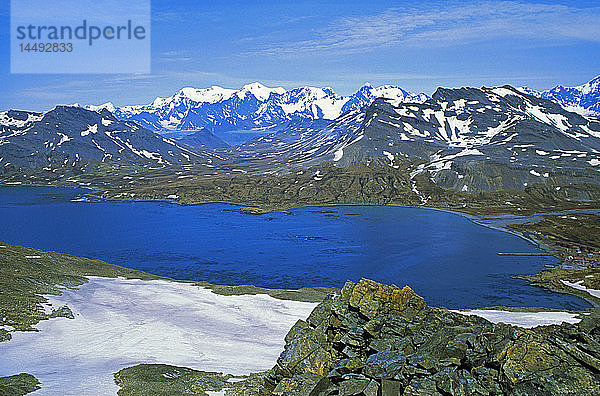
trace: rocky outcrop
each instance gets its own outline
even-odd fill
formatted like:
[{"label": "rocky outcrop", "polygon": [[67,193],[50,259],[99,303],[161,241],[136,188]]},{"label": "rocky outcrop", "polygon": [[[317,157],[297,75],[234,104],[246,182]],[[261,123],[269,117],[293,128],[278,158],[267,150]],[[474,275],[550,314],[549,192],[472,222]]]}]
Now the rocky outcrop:
[{"label": "rocky outcrop", "polygon": [[306,321],[297,321],[286,337],[286,346],[275,367],[265,375],[263,394],[286,395],[500,395],[591,395],[600,393],[600,324],[598,313],[592,313],[577,325],[548,326],[531,329],[524,329],[502,324],[494,324],[476,316],[466,316],[443,309],[428,307],[423,299],[407,287],[401,289],[362,279],[359,283],[348,282],[339,294],[330,296],[313,311]]}]

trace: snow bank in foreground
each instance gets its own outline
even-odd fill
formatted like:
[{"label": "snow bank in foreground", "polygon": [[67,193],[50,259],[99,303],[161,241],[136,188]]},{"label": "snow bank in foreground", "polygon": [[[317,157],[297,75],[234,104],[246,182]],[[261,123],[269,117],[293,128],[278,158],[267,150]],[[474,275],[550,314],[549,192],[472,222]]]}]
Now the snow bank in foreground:
[{"label": "snow bank in foreground", "polygon": [[583,281],[583,280],[573,283],[568,281],[562,280],[560,281],[567,286],[580,290],[585,291],[591,295],[595,297],[600,298],[600,290],[590,289],[589,289],[582,285]]},{"label": "snow bank in foreground", "polygon": [[90,395],[115,395],[118,389],[113,380],[113,374],[122,368],[140,363],[161,363],[184,366],[205,371],[215,371],[239,375],[271,368],[283,349],[285,334],[298,319],[307,317],[316,304],[312,303],[279,300],[266,295],[225,296],[217,295],[206,289],[187,284],[159,280],[147,281],[90,277],[90,281],[78,290],[65,290],[62,296],[49,296],[49,300],[56,308],[68,305],[75,315],[75,319],[58,318],[40,322],[37,326],[40,332],[12,332],[12,341],[0,343],[0,376],[26,372],[38,378],[43,388],[35,394]]},{"label": "snow bank in foreground", "polygon": [[497,323],[501,322],[507,324],[526,328],[530,328],[542,325],[546,325],[559,324],[563,322],[572,323],[572,324],[577,323],[582,319],[576,317],[578,315],[566,312],[516,312],[496,310],[470,310],[466,311],[452,311],[466,315],[474,315],[482,317],[493,323]]}]

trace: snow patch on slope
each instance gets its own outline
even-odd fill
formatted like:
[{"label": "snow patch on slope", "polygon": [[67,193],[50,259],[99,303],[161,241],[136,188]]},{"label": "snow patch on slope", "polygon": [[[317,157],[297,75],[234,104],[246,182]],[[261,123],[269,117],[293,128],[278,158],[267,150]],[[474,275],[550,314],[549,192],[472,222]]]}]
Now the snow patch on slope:
[{"label": "snow patch on slope", "polygon": [[557,312],[553,311],[543,312],[517,312],[497,310],[480,310],[454,311],[464,315],[473,315],[481,317],[493,323],[503,323],[526,328],[532,328],[537,326],[558,324],[565,323],[569,323],[573,324],[581,321],[577,314],[565,312]]},{"label": "snow patch on slope", "polygon": [[161,363],[188,367],[199,370],[213,371],[242,375],[271,368],[283,349],[285,335],[298,319],[305,319],[317,304],[278,300],[266,295],[221,296],[195,285],[158,280],[148,281],[90,277],[90,281],[78,290],[65,290],[62,296],[46,296],[55,308],[67,305],[73,312],[75,319],[58,318],[40,322],[37,327],[41,332],[12,332],[12,341],[0,343],[0,376],[11,375],[23,372],[31,373],[42,382],[42,389],[35,393],[42,395],[71,394],[116,394],[118,387],[114,384],[113,373],[123,368],[140,363]]}]

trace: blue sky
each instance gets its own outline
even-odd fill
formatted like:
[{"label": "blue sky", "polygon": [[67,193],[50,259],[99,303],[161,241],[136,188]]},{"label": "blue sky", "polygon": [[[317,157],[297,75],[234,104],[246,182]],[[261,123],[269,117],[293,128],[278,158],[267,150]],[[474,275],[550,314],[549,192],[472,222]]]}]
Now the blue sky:
[{"label": "blue sky", "polygon": [[236,89],[247,83],[259,81],[269,86],[297,87],[303,85],[330,86],[341,95],[356,91],[366,81],[374,85],[395,84],[409,90],[430,94],[439,86],[526,85],[536,89],[550,88],[557,84],[579,85],[600,74],[600,5],[598,1],[445,1],[441,2],[389,1],[231,1],[227,2],[152,0],[152,70],[150,74],[106,74],[28,75],[10,74],[9,47],[10,8],[7,0],[0,5],[0,49],[4,54],[1,58],[0,110],[11,108],[42,110],[61,104],[78,102],[97,104],[112,100],[116,105],[149,103],[157,96],[168,96],[184,86],[203,87],[217,85]]}]

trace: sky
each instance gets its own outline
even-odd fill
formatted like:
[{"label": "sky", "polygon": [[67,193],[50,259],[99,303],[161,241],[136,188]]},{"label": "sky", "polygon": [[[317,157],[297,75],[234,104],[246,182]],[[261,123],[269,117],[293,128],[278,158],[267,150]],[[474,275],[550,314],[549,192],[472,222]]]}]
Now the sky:
[{"label": "sky", "polygon": [[157,96],[166,97],[186,86],[201,88],[217,85],[228,88],[239,88],[245,84],[258,81],[268,86],[281,86],[287,89],[305,85],[331,87],[339,94],[352,94],[367,81],[374,85],[393,84],[413,92],[433,93],[437,87],[488,86],[509,84],[545,90],[559,84],[570,86],[583,84],[600,74],[600,1],[592,1],[408,1],[253,1],[151,0],[151,72],[146,74],[10,74],[10,1],[2,0],[0,8],[0,111],[11,108],[39,111],[50,109],[58,104],[98,104],[110,101],[117,105],[150,103]]}]

